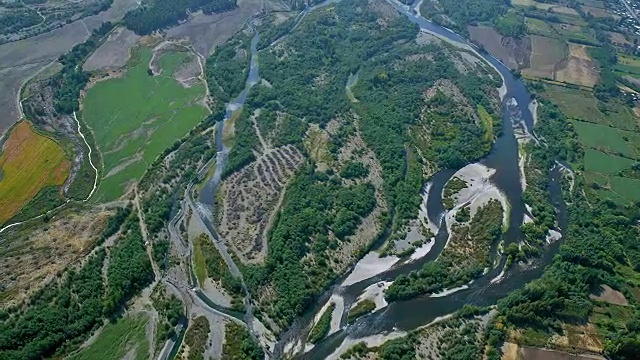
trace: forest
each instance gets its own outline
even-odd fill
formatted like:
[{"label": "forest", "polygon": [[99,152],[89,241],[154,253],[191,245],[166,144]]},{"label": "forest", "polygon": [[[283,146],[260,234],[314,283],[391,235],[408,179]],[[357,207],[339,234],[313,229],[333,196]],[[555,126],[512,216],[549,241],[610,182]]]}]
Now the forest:
[{"label": "forest", "polygon": [[38,14],[35,10],[25,8],[19,11],[15,12],[10,12],[4,13],[0,15],[0,34],[10,34],[15,33],[25,28],[40,24],[43,20]]},{"label": "forest", "polygon": [[237,7],[236,0],[174,0],[170,1],[156,0],[145,0],[141,6],[126,13],[123,20],[126,27],[139,35],[148,35],[155,31],[176,25],[181,21],[187,19],[189,12],[194,12],[201,10],[206,14],[225,12],[233,9]]}]

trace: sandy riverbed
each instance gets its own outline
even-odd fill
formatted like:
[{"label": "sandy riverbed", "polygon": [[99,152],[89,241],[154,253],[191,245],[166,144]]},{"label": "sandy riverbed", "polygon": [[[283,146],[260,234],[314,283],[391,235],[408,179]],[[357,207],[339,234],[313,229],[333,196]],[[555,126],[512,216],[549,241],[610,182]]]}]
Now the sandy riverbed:
[{"label": "sandy riverbed", "polygon": [[456,213],[463,207],[468,205],[470,209],[470,215],[473,218],[480,207],[486,205],[490,200],[495,199],[501,202],[503,209],[503,222],[504,226],[508,226],[508,213],[509,205],[506,196],[490,181],[490,177],[495,173],[495,169],[490,168],[480,163],[474,163],[466,166],[454,174],[452,178],[456,176],[467,183],[467,187],[454,196],[454,208],[446,213],[445,219],[449,235],[446,246],[448,246],[452,236],[452,226],[458,223],[455,218]]}]

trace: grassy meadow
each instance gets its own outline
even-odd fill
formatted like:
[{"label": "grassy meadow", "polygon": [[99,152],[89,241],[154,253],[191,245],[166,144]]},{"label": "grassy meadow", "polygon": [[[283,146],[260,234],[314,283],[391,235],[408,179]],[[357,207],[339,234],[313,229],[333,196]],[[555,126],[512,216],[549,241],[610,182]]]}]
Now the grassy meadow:
[{"label": "grassy meadow", "polygon": [[[5,143],[0,154],[0,224],[4,223],[18,213],[33,198],[41,191],[46,188],[57,187],[63,184],[69,174],[70,164],[65,157],[63,148],[56,142],[50,138],[34,132],[29,122],[24,121],[17,124],[12,131]],[[55,188],[53,192],[59,192]]]},{"label": "grassy meadow", "polygon": [[114,200],[123,195],[128,184],[140,178],[148,166],[162,151],[187,133],[207,115],[207,110],[198,103],[204,96],[204,86],[199,83],[187,89],[172,77],[174,73],[189,57],[186,53],[163,53],[158,62],[161,73],[155,76],[148,75],[148,65],[152,55],[148,48],[139,48],[133,56],[132,65],[122,77],[99,82],[87,91],[83,106],[82,117],[92,130],[103,161],[102,179],[94,199],[98,201]]},{"label": "grassy meadow", "polygon": [[102,330],[95,341],[90,345],[82,349],[77,353],[69,357],[70,360],[91,360],[95,359],[110,360],[118,360],[124,358],[130,351],[134,351],[134,355],[125,358],[135,360],[149,359],[149,344],[146,337],[146,327],[149,320],[147,316],[139,315],[119,319],[114,323],[108,323]]}]

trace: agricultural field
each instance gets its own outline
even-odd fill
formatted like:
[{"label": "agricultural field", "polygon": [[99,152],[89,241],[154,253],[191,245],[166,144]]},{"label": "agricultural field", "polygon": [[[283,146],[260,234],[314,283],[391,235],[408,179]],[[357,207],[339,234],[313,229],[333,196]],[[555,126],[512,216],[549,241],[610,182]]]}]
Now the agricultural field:
[{"label": "agricultural field", "polygon": [[585,13],[597,18],[610,17],[616,20],[620,20],[620,16],[619,16],[608,11],[602,8],[587,6],[581,6],[582,11]]},{"label": "agricultural field", "polygon": [[573,121],[573,125],[581,142],[586,146],[601,151],[614,154],[619,154],[625,157],[635,158],[639,156],[638,148],[639,144],[631,140],[638,140],[635,133],[621,130],[611,127],[587,122]]},{"label": "agricultural field", "polygon": [[4,144],[0,157],[0,224],[4,223],[15,215],[34,197],[43,189],[62,185],[69,175],[70,163],[66,158],[62,147],[56,142],[50,138],[35,132],[28,121],[17,124]]},{"label": "agricultural field", "polygon": [[533,18],[525,18],[525,23],[527,27],[528,32],[532,34],[538,34],[536,35],[546,36],[550,37],[557,36],[555,29],[551,25],[544,21],[539,19]]},{"label": "agricultural field", "polygon": [[552,38],[535,35],[531,35],[532,48],[530,58],[530,67],[522,71],[525,76],[541,78],[554,79],[555,75],[556,64],[562,61],[567,56],[567,47],[564,41]]},{"label": "agricultural field", "polygon": [[122,77],[98,82],[87,91],[83,104],[82,117],[92,131],[103,159],[103,169],[101,182],[95,197],[98,201],[106,201],[116,199],[124,194],[128,185],[141,177],[146,169],[163,150],[187,133],[207,115],[207,111],[200,103],[204,96],[204,86],[199,81],[189,87],[184,86],[174,78],[181,66],[192,60],[189,54],[172,52],[161,54],[154,64],[160,74],[153,76],[149,75],[149,63],[153,54],[149,48],[139,48],[134,51],[130,67]]},{"label": "agricultural field", "polygon": [[584,163],[586,171],[594,172],[609,175],[615,174],[622,170],[630,168],[634,164],[634,160],[602,152],[588,147],[585,151]]},{"label": "agricultural field", "polygon": [[566,83],[589,87],[593,87],[599,80],[599,71],[597,66],[588,54],[588,46],[571,43],[569,45],[569,55],[567,59],[559,64],[555,76],[555,80]]},{"label": "agricultural field", "polygon": [[70,360],[90,360],[94,359],[113,360],[118,360],[124,358],[134,360],[141,360],[149,358],[149,345],[146,334],[146,329],[149,318],[145,315],[130,315],[117,319],[115,323],[109,323],[100,330],[95,339],[91,344],[83,348],[77,353],[69,357]]},{"label": "agricultural field", "polygon": [[619,72],[628,73],[636,75],[640,75],[640,57],[633,56],[628,54],[618,53],[617,56],[618,61],[615,67]]}]

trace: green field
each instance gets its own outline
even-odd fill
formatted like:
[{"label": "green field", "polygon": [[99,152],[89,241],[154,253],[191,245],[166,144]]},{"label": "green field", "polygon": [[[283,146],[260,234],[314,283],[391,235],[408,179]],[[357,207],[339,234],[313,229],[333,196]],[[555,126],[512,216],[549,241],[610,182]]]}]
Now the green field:
[{"label": "green field", "polygon": [[584,161],[586,171],[595,172],[605,174],[615,174],[622,170],[629,168],[636,162],[630,159],[609,154],[604,153],[593,149],[586,149]]},{"label": "green field", "polygon": [[121,360],[130,350],[135,348],[135,356],[130,358],[137,360],[149,359],[149,344],[146,338],[146,326],[149,319],[145,316],[137,316],[135,317],[126,317],[118,319],[116,323],[108,323],[100,333],[95,342],[68,358],[71,360],[91,360],[95,359],[108,360]]},{"label": "green field", "polygon": [[542,95],[559,106],[563,113],[569,118],[596,123],[606,123],[605,115],[601,113],[597,106],[597,101],[590,92],[561,86],[545,84],[545,90]]},{"label": "green field", "polygon": [[205,92],[203,84],[197,84],[189,88],[184,87],[172,77],[175,71],[189,56],[185,53],[165,53],[159,60],[159,66],[162,70],[161,75],[151,76],[147,73],[151,52],[148,48],[141,48],[135,52],[130,69],[122,77],[99,82],[88,91],[84,100],[82,116],[93,132],[103,159],[102,181],[94,198],[99,201],[113,200],[123,195],[127,184],[140,178],[148,166],[166,148],[185,135],[207,115],[207,110],[198,103],[203,97]]},{"label": "green field", "polygon": [[573,125],[579,137],[581,143],[590,148],[613,154],[620,154],[626,157],[636,157],[637,155],[636,151],[631,147],[628,141],[624,139],[623,131],[610,127],[592,123],[577,121],[572,121]]},{"label": "green field", "polygon": [[557,36],[557,34],[552,27],[542,20],[534,18],[525,18],[525,23],[529,32],[535,34],[552,37]]},{"label": "green field", "polygon": [[[562,111],[568,118],[583,121],[605,125],[625,130],[637,130],[638,126],[638,121],[633,114],[631,109],[623,103],[617,102],[613,102],[609,104],[598,104],[598,102],[591,92],[557,85],[545,84],[545,89],[542,96],[558,105]],[[603,108],[606,114],[601,111],[599,106]]]}]

